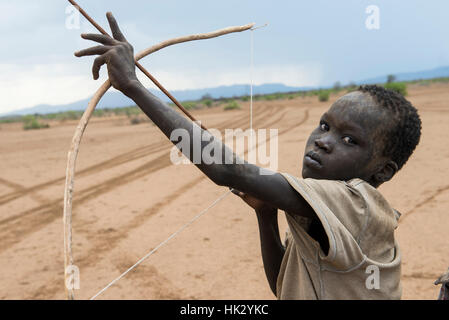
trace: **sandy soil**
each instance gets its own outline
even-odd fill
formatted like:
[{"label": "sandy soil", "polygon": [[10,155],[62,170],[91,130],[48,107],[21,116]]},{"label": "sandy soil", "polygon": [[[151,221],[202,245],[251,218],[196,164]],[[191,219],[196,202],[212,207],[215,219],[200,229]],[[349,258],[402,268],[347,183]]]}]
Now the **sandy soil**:
[{"label": "sandy soil", "polygon": [[[170,143],[150,122],[132,126],[126,118],[92,120],[84,136],[78,161],[74,200],[74,259],[81,272],[81,289],[76,291],[77,299],[88,299],[194,216],[227,191],[208,180],[192,165],[173,165],[169,160]],[[52,123],[50,129],[24,132],[19,124],[0,125],[0,295],[0,299],[64,299],[62,212],[66,157],[76,122]],[[133,271],[98,298],[105,299],[273,299],[264,275],[256,219],[251,210],[238,198],[231,194]],[[430,86],[409,86],[409,98],[419,110],[423,121],[423,136],[417,151],[395,178],[379,189],[402,215],[396,234],[402,250],[403,266],[403,299],[436,299],[439,290],[432,282],[449,267],[449,214],[447,209],[449,202],[449,131],[448,84],[435,84]],[[254,103],[254,128],[279,128],[279,170],[299,175],[305,141],[321,115],[337,97],[333,96],[329,102],[319,103],[316,98],[299,98],[292,100]],[[249,108],[247,104],[242,109],[225,112],[220,108],[196,111],[195,115],[209,128],[249,128]],[[285,230],[285,221],[282,217],[281,230]]]}]

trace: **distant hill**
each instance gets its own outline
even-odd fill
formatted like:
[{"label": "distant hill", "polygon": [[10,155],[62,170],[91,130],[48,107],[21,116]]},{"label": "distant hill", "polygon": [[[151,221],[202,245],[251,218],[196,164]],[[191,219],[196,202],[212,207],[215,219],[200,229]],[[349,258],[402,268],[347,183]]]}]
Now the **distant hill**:
[{"label": "distant hill", "polygon": [[[221,86],[212,88],[171,91],[172,95],[179,101],[199,100],[208,93],[213,99],[222,98],[228,98],[236,96],[244,96],[250,94],[250,85],[232,85],[230,86]],[[42,104],[29,108],[15,111],[0,115],[1,116],[23,115],[36,113],[43,114],[61,112],[72,110],[84,110],[87,106],[88,102],[90,98],[63,105],[48,105]],[[396,81],[406,81],[437,78],[444,77],[449,77],[449,66],[445,66],[429,70],[414,72],[394,74]],[[98,108],[112,108],[129,106],[134,105],[134,102],[119,92],[113,91],[106,93],[99,103]],[[318,89],[315,87],[292,87],[276,83],[253,86],[253,95],[261,94],[282,93],[303,90]],[[354,82],[358,85],[363,84],[385,83],[387,80],[387,75],[383,76]],[[150,89],[151,92],[164,101],[170,101],[164,94],[157,90]]]},{"label": "distant hill", "polygon": [[[183,101],[198,100],[207,94],[215,99],[220,98],[230,98],[236,96],[250,95],[250,85],[232,85],[230,86],[222,86],[211,88],[188,90],[171,91],[170,93],[179,101]],[[0,116],[24,115],[29,114],[44,114],[61,112],[73,110],[85,110],[90,99],[89,98],[63,105],[51,105],[43,104],[28,108],[7,113]],[[133,101],[117,91],[110,91],[105,94],[98,104],[97,109],[123,107],[135,105]],[[292,87],[281,84],[274,83],[259,85],[253,87],[253,94],[268,94],[278,92],[288,92],[311,89],[304,87]],[[169,100],[163,93],[157,90],[149,89],[152,93],[164,101],[168,102]]]},{"label": "distant hill", "polygon": [[[416,72],[400,73],[394,74],[395,78],[395,81],[404,81],[421,80],[428,79],[445,77],[449,77],[449,66],[441,67],[429,70]],[[363,80],[356,83],[358,84],[366,84],[385,83],[387,80],[387,75],[379,77]]]}]

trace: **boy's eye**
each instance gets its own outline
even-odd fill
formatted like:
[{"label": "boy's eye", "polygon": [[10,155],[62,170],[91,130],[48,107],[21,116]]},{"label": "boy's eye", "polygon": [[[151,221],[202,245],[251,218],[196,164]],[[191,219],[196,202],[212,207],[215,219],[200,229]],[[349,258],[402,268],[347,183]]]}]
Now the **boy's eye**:
[{"label": "boy's eye", "polygon": [[355,140],[348,136],[344,136],[346,137],[343,137],[343,141],[347,144],[356,144]]},{"label": "boy's eye", "polygon": [[320,125],[320,129],[323,131],[327,131],[329,130],[329,126],[324,122],[321,122]]}]

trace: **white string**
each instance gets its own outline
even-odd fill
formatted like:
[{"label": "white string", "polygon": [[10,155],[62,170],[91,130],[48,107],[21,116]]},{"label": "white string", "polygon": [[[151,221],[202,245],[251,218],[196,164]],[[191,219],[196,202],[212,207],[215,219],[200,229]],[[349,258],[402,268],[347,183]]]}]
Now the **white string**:
[{"label": "white string", "polygon": [[205,209],[198,214],[192,219],[171,235],[152,250],[132,266],[124,272],[118,277],[112,281],[105,287],[92,297],[89,300],[93,300],[122,278],[128,273],[140,264],[168,242],[169,241],[185,229],[196,220],[206,213],[210,209],[232,192],[232,189],[231,189],[217,199],[210,205]]},{"label": "white string", "polygon": [[254,32],[252,28],[250,34],[251,34],[250,43],[250,140],[251,146],[252,148],[253,136],[253,131],[252,133],[253,125],[253,79],[254,59],[254,36],[253,34]]},{"label": "white string", "polygon": [[267,23],[263,25],[258,27],[254,27],[250,29],[251,33],[250,40],[250,144],[249,142],[251,148],[253,145],[253,97],[254,75],[253,77],[254,71],[254,31],[258,29],[266,27],[268,25]]}]

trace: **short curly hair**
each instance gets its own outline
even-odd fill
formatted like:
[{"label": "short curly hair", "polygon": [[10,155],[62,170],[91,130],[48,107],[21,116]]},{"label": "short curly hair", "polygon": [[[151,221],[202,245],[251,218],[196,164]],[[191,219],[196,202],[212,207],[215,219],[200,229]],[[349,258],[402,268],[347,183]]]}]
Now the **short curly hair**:
[{"label": "short curly hair", "polygon": [[389,157],[397,163],[399,170],[406,163],[420,141],[422,123],[416,108],[398,92],[375,85],[362,85],[357,90],[371,95],[381,108],[386,108],[391,114],[394,125],[387,129],[384,145],[383,155]]}]

